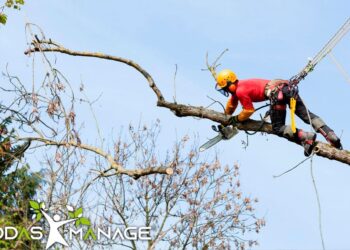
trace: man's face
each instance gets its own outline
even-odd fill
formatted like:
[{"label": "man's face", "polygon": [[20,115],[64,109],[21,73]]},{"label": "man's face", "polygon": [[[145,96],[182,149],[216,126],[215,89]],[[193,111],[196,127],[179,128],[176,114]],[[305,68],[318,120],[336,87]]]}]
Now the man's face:
[{"label": "man's face", "polygon": [[231,93],[235,93],[237,86],[237,82],[233,83],[235,84],[230,84],[229,88],[228,86],[228,91]]},{"label": "man's face", "polygon": [[219,89],[218,84],[216,84],[215,89],[225,96],[228,97],[230,92],[232,94],[234,94],[235,93],[238,81],[238,80],[234,83],[230,82],[229,81],[227,86],[223,88],[220,88]]}]

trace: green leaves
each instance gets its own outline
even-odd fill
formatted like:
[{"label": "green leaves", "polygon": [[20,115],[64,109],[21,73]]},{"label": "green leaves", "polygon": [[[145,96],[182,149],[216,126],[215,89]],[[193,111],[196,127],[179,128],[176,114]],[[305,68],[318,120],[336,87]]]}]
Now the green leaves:
[{"label": "green leaves", "polygon": [[91,224],[89,219],[84,217],[82,217],[78,220],[80,220],[82,225],[85,225],[90,226]]},{"label": "green leaves", "polygon": [[81,207],[74,211],[74,210],[71,206],[67,206],[68,212],[69,210],[68,214],[70,219],[78,219],[75,222],[75,226],[78,227],[81,225],[90,226],[91,224],[90,220],[88,218],[84,217],[82,217],[83,213],[83,208]]},{"label": "green leaves", "polygon": [[83,209],[82,208],[78,208],[74,213],[75,218],[82,217],[79,215],[82,215],[83,211]]},{"label": "green leaves", "polygon": [[45,205],[44,202],[38,203],[37,201],[31,200],[30,199],[29,204],[31,208],[32,211],[33,209],[34,215],[31,217],[37,221],[37,222],[41,220],[42,217],[42,213],[40,209],[45,209]]},{"label": "green leaves", "polygon": [[3,13],[1,13],[0,16],[0,23],[4,25],[6,24],[7,20],[7,15]]},{"label": "green leaves", "polygon": [[16,1],[10,0],[6,0],[5,6],[9,8],[20,9],[20,6],[23,5],[24,5],[24,0],[14,0]]},{"label": "green leaves", "polygon": [[90,226],[91,224],[89,219],[85,217],[80,217],[80,218],[76,220],[75,225],[77,227],[81,225],[83,225]]},{"label": "green leaves", "polygon": [[39,203],[33,200],[31,200],[29,201],[31,208],[33,208],[34,210],[38,210],[40,207]]},{"label": "green leaves", "polygon": [[78,227],[80,226],[81,222],[79,219],[75,221],[75,226]]},{"label": "green leaves", "polygon": [[[23,6],[25,2],[23,1],[25,0],[7,0],[2,8],[3,9],[5,7],[14,9],[19,10],[21,9],[21,6]],[[5,25],[7,21],[7,15],[2,12],[0,14],[0,24],[1,24]]]},{"label": "green leaves", "polygon": [[90,226],[91,224],[89,219],[85,217],[80,217],[82,218],[77,219],[75,223],[76,228],[77,227],[81,225]]},{"label": "green leaves", "polygon": [[[88,218],[84,217],[83,216],[83,208],[81,207],[75,210],[74,209],[74,208],[68,205],[66,207],[68,210],[68,215],[69,219],[76,219],[75,222],[75,226],[78,227],[81,225],[90,226],[91,224],[90,220]],[[41,220],[43,216],[42,211],[41,209],[45,209],[45,204],[44,202],[40,202],[40,203],[34,200],[30,200],[29,203],[31,209],[34,213],[32,217],[33,221],[35,218],[37,222]]]},{"label": "green leaves", "polygon": [[70,219],[74,219],[75,217],[73,212],[68,212],[69,217]]},{"label": "green leaves", "polygon": [[42,213],[38,213],[36,216],[36,221],[40,221],[42,217]]}]

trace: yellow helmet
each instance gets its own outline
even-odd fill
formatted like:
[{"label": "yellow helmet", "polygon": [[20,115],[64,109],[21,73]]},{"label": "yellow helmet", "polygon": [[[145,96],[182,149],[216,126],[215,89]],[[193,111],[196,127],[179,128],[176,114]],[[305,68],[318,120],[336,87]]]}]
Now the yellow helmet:
[{"label": "yellow helmet", "polygon": [[225,88],[228,84],[228,82],[234,83],[235,81],[236,83],[237,78],[236,74],[232,71],[228,69],[223,69],[225,70],[220,71],[217,77],[217,88],[221,89]]}]

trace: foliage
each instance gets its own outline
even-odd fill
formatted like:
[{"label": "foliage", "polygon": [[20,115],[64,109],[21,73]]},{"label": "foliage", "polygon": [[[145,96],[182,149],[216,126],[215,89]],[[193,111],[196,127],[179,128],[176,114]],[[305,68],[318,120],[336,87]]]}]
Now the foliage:
[{"label": "foliage", "polygon": [[[20,157],[18,149],[22,148],[24,145],[12,146],[10,141],[13,135],[14,131],[13,129],[8,132],[8,128],[12,122],[10,118],[6,118],[0,125],[0,176],[0,181],[1,185],[0,190],[0,227],[8,225],[25,227],[29,226],[31,222],[28,204],[30,200],[34,197],[41,182],[41,177],[40,173],[29,173],[29,166],[25,164],[21,167],[19,167],[17,160]],[[13,249],[17,248],[26,249],[40,249],[38,242],[31,242],[23,238],[17,241],[8,241],[0,240],[0,249]],[[15,158],[13,153],[18,154]],[[24,150],[20,152],[23,154]]]},{"label": "foliage", "polygon": [[7,20],[7,15],[3,13],[0,13],[0,23],[4,25],[6,24]]},{"label": "foliage", "polygon": [[82,216],[83,214],[83,208],[81,207],[75,210],[72,207],[68,206],[67,207],[70,220],[71,219],[78,219],[75,222],[75,226],[78,227],[81,225],[83,225],[90,226],[91,224],[90,220],[87,218]]},{"label": "foliage", "polygon": [[30,142],[26,142],[22,144],[12,145],[14,143],[10,142],[13,141],[15,137],[15,129],[12,128],[9,132],[8,128],[12,122],[12,119],[10,115],[9,117],[5,118],[0,124],[0,174],[1,174],[7,171],[11,166],[13,162],[20,160],[24,153],[28,148],[30,146]]},{"label": "foliage", "polygon": [[36,201],[32,200],[31,201],[30,199],[29,204],[31,208],[32,211],[33,209],[34,215],[33,214],[32,219],[36,219],[37,222],[40,221],[43,215],[42,214],[41,209],[45,209],[45,205],[44,202],[40,202],[40,203]]},{"label": "foliage", "polygon": [[1,24],[5,25],[7,21],[7,16],[3,11],[5,7],[10,9],[14,9],[19,10],[22,8],[20,7],[24,5],[24,0],[6,0],[4,6],[0,7],[0,24]]},{"label": "foliage", "polygon": [[[36,195],[36,191],[40,184],[41,178],[39,173],[29,173],[29,167],[26,165],[6,175],[1,175],[0,178],[1,187],[0,194],[0,212],[1,216],[0,223],[0,227],[7,225],[12,226],[28,227],[32,222],[30,218],[29,207],[28,208],[29,201]],[[33,242],[23,239],[16,241],[8,241],[0,240],[0,249],[15,249],[15,246],[20,247],[23,249],[41,249],[39,243],[34,241]]]}]

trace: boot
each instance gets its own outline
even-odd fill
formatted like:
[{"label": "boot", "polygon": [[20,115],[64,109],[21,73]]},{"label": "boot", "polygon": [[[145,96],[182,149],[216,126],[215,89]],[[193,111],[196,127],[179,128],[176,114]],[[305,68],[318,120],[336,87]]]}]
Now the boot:
[{"label": "boot", "polygon": [[297,133],[297,137],[300,142],[300,143],[304,148],[304,155],[306,156],[310,156],[314,147],[314,143],[316,139],[316,133],[310,132],[304,132],[303,130],[299,129],[298,129]]},{"label": "boot", "polygon": [[336,135],[332,129],[331,129],[326,125],[325,125],[320,128],[319,128],[318,132],[320,132],[331,145],[339,149],[342,149],[342,145],[340,140]]}]

